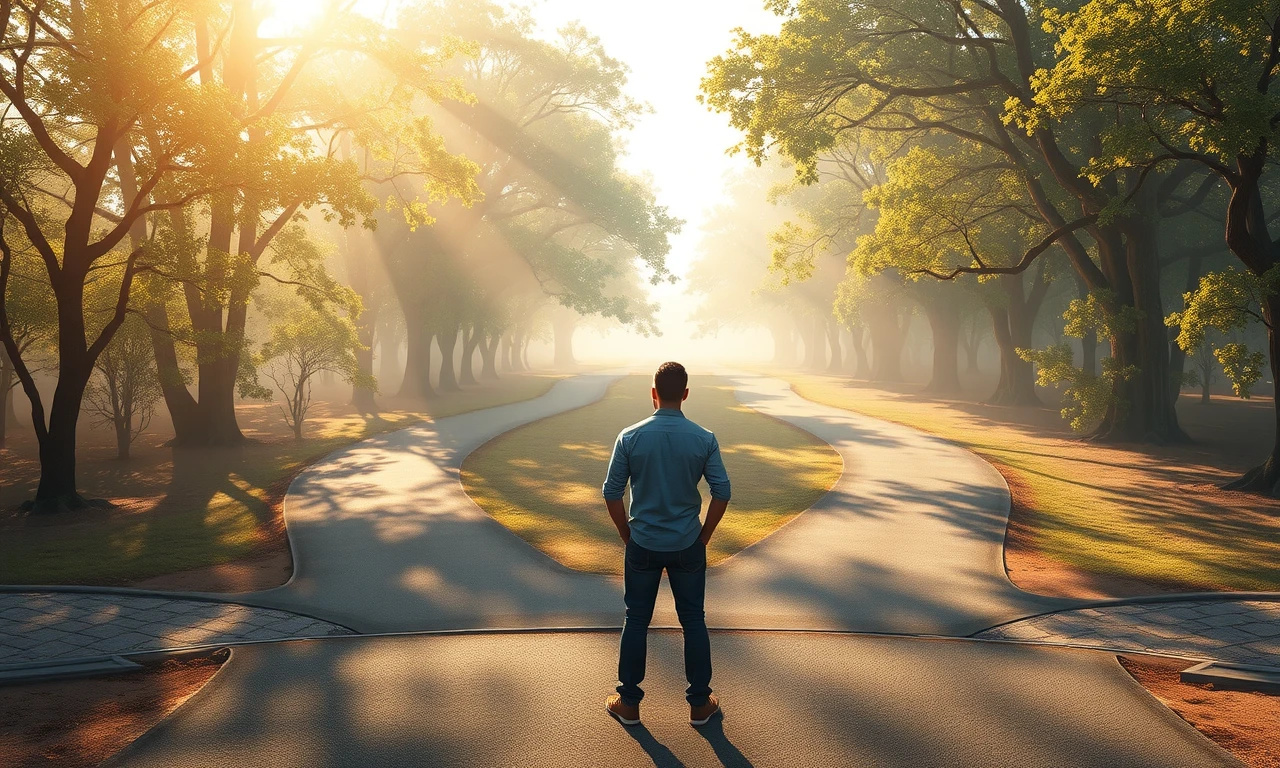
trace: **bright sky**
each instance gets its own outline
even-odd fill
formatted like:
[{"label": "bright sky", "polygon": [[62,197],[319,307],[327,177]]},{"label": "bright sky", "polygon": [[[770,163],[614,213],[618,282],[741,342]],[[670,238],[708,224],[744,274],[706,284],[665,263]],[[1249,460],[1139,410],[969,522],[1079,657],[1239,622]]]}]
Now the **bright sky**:
[{"label": "bright sky", "polygon": [[[757,33],[777,30],[781,20],[764,9],[762,0],[651,0],[645,3],[618,3],[599,0],[536,0],[530,5],[545,33],[575,19],[600,38],[609,54],[630,65],[629,91],[633,97],[653,105],[655,113],[642,119],[629,137],[626,168],[633,172],[650,174],[655,181],[659,201],[687,223],[675,241],[668,261],[673,272],[682,274],[695,257],[705,212],[721,201],[724,175],[749,163],[742,155],[729,157],[724,152],[739,140],[739,134],[728,125],[726,116],[710,112],[695,100],[708,60],[729,48],[735,26]],[[663,305],[661,316],[664,338],[659,342],[636,342],[647,348],[645,356],[671,356],[689,347],[683,343],[693,329],[685,320],[691,309],[682,284],[660,288],[654,295]],[[579,333],[576,345],[590,352],[594,335]]]},{"label": "bright sky", "polygon": [[[576,20],[600,38],[609,54],[630,66],[629,95],[654,107],[654,113],[643,117],[627,137],[628,153],[623,166],[630,172],[649,175],[655,183],[659,202],[687,223],[674,240],[668,263],[673,273],[682,276],[694,259],[706,212],[720,202],[726,174],[750,164],[741,154],[730,158],[725,151],[741,138],[723,115],[711,113],[695,99],[709,59],[727,50],[737,26],[753,32],[776,31],[781,21],[763,8],[763,0],[650,0],[645,3],[621,3],[608,0],[515,0],[514,4],[530,6],[544,36],[550,37],[563,24]],[[661,303],[662,340],[626,338],[627,350],[645,358],[669,358],[683,354],[694,354],[697,346],[686,343],[694,327],[685,321],[693,307],[682,283],[654,288],[653,298]],[[315,0],[272,0],[278,22],[307,23],[323,7]],[[616,333],[606,342],[594,334],[579,332],[576,344],[587,354],[607,355],[621,343]],[[358,0],[363,12],[381,18],[396,5],[395,0]]]}]

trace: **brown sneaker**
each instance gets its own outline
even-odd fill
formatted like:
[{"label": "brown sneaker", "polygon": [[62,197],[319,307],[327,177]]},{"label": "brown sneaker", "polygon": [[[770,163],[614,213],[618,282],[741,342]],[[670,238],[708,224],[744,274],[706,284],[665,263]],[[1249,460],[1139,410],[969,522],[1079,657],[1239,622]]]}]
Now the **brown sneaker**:
[{"label": "brown sneaker", "polygon": [[606,701],[606,712],[622,724],[628,726],[640,725],[639,706],[626,704],[619,694],[612,694]]},{"label": "brown sneaker", "polygon": [[708,696],[708,700],[704,705],[698,706],[690,705],[690,723],[694,726],[701,726],[707,724],[713,717],[721,712],[717,696],[713,694]]}]

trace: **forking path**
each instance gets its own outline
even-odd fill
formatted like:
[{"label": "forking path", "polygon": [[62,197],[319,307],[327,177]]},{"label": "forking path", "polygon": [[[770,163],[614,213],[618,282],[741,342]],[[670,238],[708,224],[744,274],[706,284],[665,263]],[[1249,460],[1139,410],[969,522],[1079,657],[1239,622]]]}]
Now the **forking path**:
[{"label": "forking path", "polygon": [[[837,484],[811,508],[774,533],[708,572],[708,624],[724,628],[788,628],[963,636],[1002,622],[1072,604],[1023,592],[1009,582],[1003,569],[1002,547],[1010,500],[1004,480],[991,466],[967,450],[915,430],[804,400],[777,378],[729,374],[739,401],[756,411],[790,423],[829,443],[841,456],[845,468]],[[459,473],[463,458],[486,441],[528,422],[594,403],[618,376],[592,373],[558,382],[547,394],[530,401],[456,416],[368,440],[334,454],[296,478],[284,503],[296,574],[286,586],[251,596],[256,604],[298,612],[367,632],[619,625],[622,600],[621,578],[572,571],[555,563],[480,510],[460,486]],[[676,623],[668,593],[654,622]]]}]

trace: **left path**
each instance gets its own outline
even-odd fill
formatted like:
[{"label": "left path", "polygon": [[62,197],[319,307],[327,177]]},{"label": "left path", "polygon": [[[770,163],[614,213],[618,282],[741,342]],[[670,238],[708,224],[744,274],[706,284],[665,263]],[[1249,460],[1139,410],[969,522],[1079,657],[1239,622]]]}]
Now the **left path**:
[{"label": "left path", "polygon": [[613,580],[587,577],[557,566],[476,507],[458,482],[462,460],[482,443],[524,424],[599,401],[616,375],[592,373],[563,380],[540,398],[460,415],[366,440],[337,452],[296,478],[286,499],[285,515],[296,566],[292,580],[281,588],[246,596],[253,604],[322,617],[361,632],[377,632],[499,626],[553,625],[561,620],[580,626],[584,620],[615,624],[622,586]]}]

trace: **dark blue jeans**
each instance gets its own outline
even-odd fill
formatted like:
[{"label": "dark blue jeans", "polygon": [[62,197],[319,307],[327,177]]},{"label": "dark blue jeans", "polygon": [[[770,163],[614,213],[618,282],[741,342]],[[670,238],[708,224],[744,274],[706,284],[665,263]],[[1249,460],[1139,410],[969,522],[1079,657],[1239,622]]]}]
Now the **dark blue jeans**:
[{"label": "dark blue jeans", "polygon": [[638,704],[645,694],[639,685],[645,677],[647,631],[651,621],[663,569],[667,571],[678,617],[683,630],[685,672],[689,685],[686,690],[686,700],[695,707],[704,704],[712,690],[709,685],[712,673],[710,646],[704,611],[706,572],[706,545],[698,540],[686,550],[670,552],[651,551],[631,542],[626,545],[624,574],[626,615],[621,639],[617,690],[626,704]]}]

